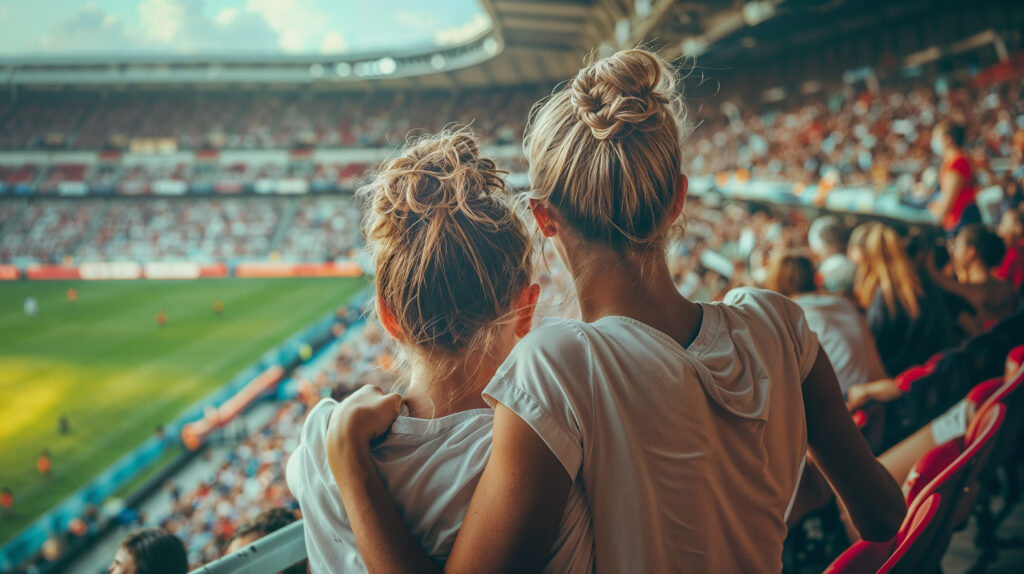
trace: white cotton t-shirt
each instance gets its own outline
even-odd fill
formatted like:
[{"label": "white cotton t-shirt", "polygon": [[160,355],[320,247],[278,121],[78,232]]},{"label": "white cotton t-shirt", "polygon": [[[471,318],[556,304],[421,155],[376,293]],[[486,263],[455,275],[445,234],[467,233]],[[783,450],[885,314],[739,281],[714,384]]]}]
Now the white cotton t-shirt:
[{"label": "white cotton t-shirt", "polygon": [[486,399],[504,404],[530,425],[546,443],[576,483],[583,482],[593,519],[597,572],[779,573],[783,543],[787,533],[785,519],[791,506],[806,457],[807,444],[802,387],[820,348],[798,305],[774,292],[746,288],[730,291],[723,304],[702,304],[703,320],[695,340],[686,348],[664,333],[630,318],[610,316],[591,323],[549,318],[520,341],[484,391]]},{"label": "white cotton t-shirt", "polygon": [[853,385],[873,381],[888,377],[886,373],[873,336],[865,318],[849,299],[840,295],[826,294],[805,294],[794,297],[794,301],[803,309],[810,329],[817,335],[821,345],[832,364],[843,392]]},{"label": "white cotton t-shirt", "polygon": [[[462,523],[471,498],[490,454],[493,417],[492,409],[474,409],[435,419],[420,419],[402,416],[396,420],[384,441],[373,448],[371,454],[378,471],[411,533],[434,560],[443,561],[447,559]],[[286,480],[303,513],[305,538],[310,568],[313,573],[367,572],[326,457],[326,431],[331,412],[337,403],[331,399],[324,399],[311,410],[302,428],[300,444],[287,463]],[[555,573],[588,573],[593,571],[594,555],[590,513],[581,485],[573,485],[556,542],[551,551],[545,571]]]}]

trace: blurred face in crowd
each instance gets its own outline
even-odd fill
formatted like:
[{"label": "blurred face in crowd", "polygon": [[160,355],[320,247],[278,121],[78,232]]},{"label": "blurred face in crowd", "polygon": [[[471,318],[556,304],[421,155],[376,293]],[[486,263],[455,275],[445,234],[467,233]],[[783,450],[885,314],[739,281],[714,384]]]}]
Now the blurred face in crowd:
[{"label": "blurred face in crowd", "polygon": [[260,538],[259,534],[253,533],[254,534],[239,537],[232,539],[225,552],[225,555],[234,553],[251,544]]},{"label": "blurred face in crowd", "polygon": [[121,547],[116,554],[112,563],[107,570],[109,574],[136,574],[137,570],[133,556],[123,547]]}]

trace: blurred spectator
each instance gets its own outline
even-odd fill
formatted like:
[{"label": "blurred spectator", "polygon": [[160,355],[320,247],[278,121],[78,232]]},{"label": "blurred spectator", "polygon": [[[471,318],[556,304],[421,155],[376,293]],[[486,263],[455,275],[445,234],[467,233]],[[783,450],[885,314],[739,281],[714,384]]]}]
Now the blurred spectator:
[{"label": "blurred spectator", "polygon": [[895,230],[880,223],[864,223],[855,229],[850,241],[851,247],[858,255],[851,257],[858,265],[854,294],[861,308],[865,310],[870,330],[874,336],[887,373],[892,377],[911,366],[923,363],[935,353],[953,344],[952,320],[945,304],[942,293],[931,281],[919,276]]},{"label": "blurred spectator", "polygon": [[[257,540],[290,524],[297,520],[295,512],[282,508],[274,508],[263,512],[251,523],[241,526],[230,539],[224,551],[224,555],[232,554],[251,544]],[[286,569],[280,574],[304,574],[307,570],[305,559],[300,563]]]},{"label": "blurred spectator", "polygon": [[109,574],[183,574],[188,571],[185,548],[180,539],[162,529],[153,528],[135,532],[124,538],[108,570]]},{"label": "blurred spectator", "polygon": [[1019,205],[1004,212],[997,228],[996,233],[1004,243],[1006,250],[1005,256],[1001,262],[999,268],[996,272],[996,276],[1011,283],[1019,291],[1024,290],[1024,213]]},{"label": "blurred spectator", "polygon": [[811,260],[794,252],[787,252],[775,258],[764,287],[791,297],[804,311],[809,327],[818,337],[822,347],[832,363],[843,393],[853,385],[885,378],[886,374],[873,337],[864,318],[854,304],[847,298],[838,294],[819,293],[815,283],[815,272]]},{"label": "blurred spectator", "polygon": [[980,224],[971,224],[962,228],[952,243],[951,262],[956,281],[951,280],[934,269],[930,269],[932,277],[942,288],[965,299],[973,309],[975,325],[967,331],[969,335],[974,336],[990,328],[1016,311],[1020,305],[1020,295],[1013,285],[997,276],[998,268],[1006,252],[1006,247],[1000,238]]},{"label": "blurred spectator", "polygon": [[808,235],[808,243],[818,262],[818,272],[821,276],[823,289],[830,292],[841,293],[848,293],[852,291],[856,267],[846,256],[846,244],[841,222],[834,216],[824,216],[816,219],[810,228]]},{"label": "blurred spectator", "polygon": [[976,201],[977,185],[971,164],[963,149],[966,142],[966,128],[962,124],[950,122],[941,122],[933,131],[931,142],[932,151],[943,159],[940,170],[939,197],[929,208],[939,220],[944,230],[952,235],[964,226],[980,221],[980,214]]}]

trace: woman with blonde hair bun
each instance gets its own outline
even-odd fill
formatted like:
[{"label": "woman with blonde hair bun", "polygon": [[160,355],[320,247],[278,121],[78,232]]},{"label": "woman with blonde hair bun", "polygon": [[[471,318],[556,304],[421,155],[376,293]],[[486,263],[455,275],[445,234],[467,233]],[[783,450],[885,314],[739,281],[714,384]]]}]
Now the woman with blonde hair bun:
[{"label": "woman with blonde hair bun", "polygon": [[[779,572],[788,515],[809,450],[832,483],[864,539],[886,540],[894,535],[906,511],[900,489],[873,457],[848,415],[832,367],[796,304],[781,295],[759,289],[734,289],[722,303],[694,303],[680,295],[672,281],[664,248],[684,205],[688,181],[681,174],[682,106],[673,69],[656,54],[628,49],[584,67],[567,86],[535,106],[523,141],[530,166],[529,204],[540,233],[552,243],[574,279],[582,320],[546,319],[517,344],[483,392],[495,411],[492,451],[444,571],[535,571],[551,545],[572,486],[582,484],[592,513],[597,572]],[[398,513],[365,457],[372,436],[386,432],[401,397],[364,394],[336,410],[337,482],[363,556],[373,571],[439,571],[400,524]]]},{"label": "woman with blonde hair bun", "polygon": [[[539,289],[533,280],[532,243],[500,170],[492,160],[482,155],[474,138],[464,131],[420,138],[381,168],[357,194],[365,201],[363,231],[375,264],[376,312],[385,331],[395,339],[408,364],[409,379],[404,410],[385,438],[363,453],[375,476],[387,480],[387,491],[403,508],[401,524],[433,560],[446,561],[489,454],[494,413],[480,394],[518,338],[529,330]],[[331,418],[337,402],[327,397],[310,410],[301,432],[301,442],[289,459],[286,475],[288,486],[302,508],[309,565],[313,572],[361,572],[374,566],[361,560],[352,526],[331,474],[338,461],[331,437],[337,429]],[[560,527],[537,566],[554,573],[593,571],[591,521],[581,484],[569,491]],[[372,387],[365,387],[356,394],[363,397]]]}]

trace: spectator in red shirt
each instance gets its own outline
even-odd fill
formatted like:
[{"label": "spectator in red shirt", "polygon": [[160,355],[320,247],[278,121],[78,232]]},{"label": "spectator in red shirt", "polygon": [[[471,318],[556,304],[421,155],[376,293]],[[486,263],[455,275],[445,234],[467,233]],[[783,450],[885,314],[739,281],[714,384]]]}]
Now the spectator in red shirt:
[{"label": "spectator in red shirt", "polygon": [[1006,253],[999,267],[995,272],[996,276],[1010,283],[1020,292],[1024,286],[1024,212],[1020,211],[1020,205],[1015,208],[1008,210],[1004,213],[996,229],[996,234],[1002,239],[1006,246]]},{"label": "spectator in red shirt", "polygon": [[949,122],[942,122],[934,128],[931,143],[934,152],[942,157],[942,164],[940,170],[940,196],[928,209],[940,220],[943,229],[949,234],[954,235],[962,226],[980,221],[980,214],[976,202],[977,189],[970,163],[963,149],[966,137],[966,130],[963,125]]}]

